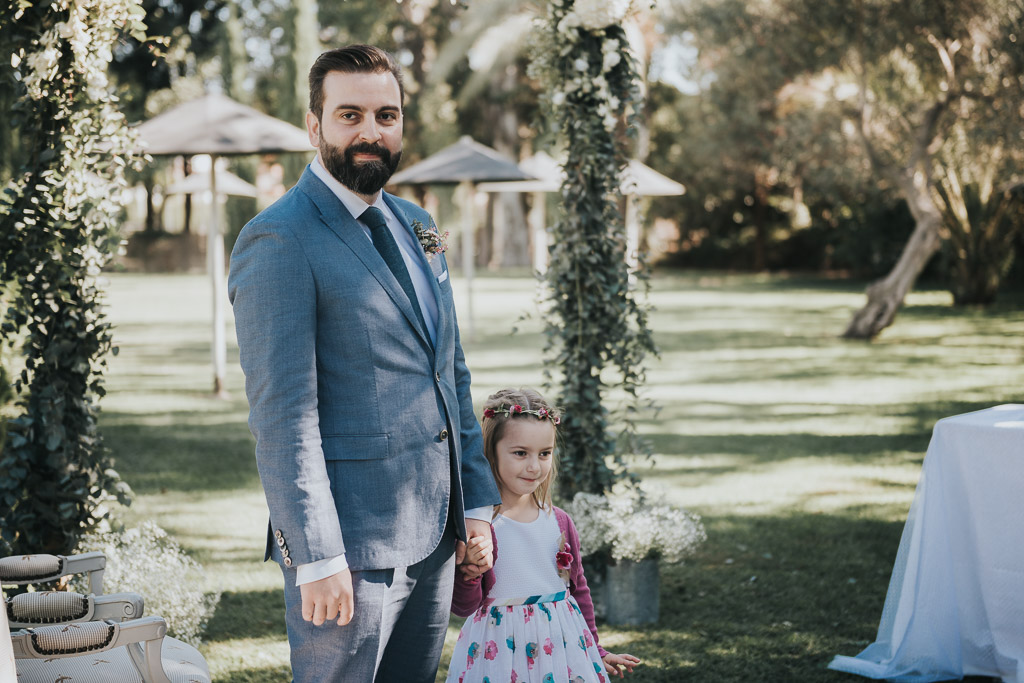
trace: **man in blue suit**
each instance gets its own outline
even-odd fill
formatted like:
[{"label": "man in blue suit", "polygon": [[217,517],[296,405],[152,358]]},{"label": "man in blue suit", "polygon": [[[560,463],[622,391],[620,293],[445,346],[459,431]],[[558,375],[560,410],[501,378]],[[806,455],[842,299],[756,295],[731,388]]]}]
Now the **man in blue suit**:
[{"label": "man in blue suit", "polygon": [[[489,536],[491,506],[501,501],[486,461],[470,395],[470,379],[459,337],[443,243],[430,216],[419,207],[381,191],[402,156],[403,94],[400,68],[389,54],[372,46],[351,46],[323,53],[310,70],[310,109],[305,122],[317,154],[294,188],[244,226],[232,253],[229,283],[259,469],[270,512],[267,554],[283,567],[292,670],[296,681],[433,681],[443,645],[451,599],[456,555],[461,560],[468,537]],[[489,568],[491,559],[487,552],[478,565]]]}]

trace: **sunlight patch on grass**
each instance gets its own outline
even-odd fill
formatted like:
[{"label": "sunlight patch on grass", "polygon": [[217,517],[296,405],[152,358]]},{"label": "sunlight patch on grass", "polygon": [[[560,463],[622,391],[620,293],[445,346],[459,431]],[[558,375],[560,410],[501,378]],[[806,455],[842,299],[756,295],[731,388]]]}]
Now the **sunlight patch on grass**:
[{"label": "sunlight patch on grass", "polygon": [[[689,467],[679,467],[678,458],[658,457],[644,478],[645,486],[659,493],[672,503],[706,514],[770,515],[788,511],[836,513],[853,506],[899,505],[908,510],[920,473],[920,464],[855,465],[833,458],[796,458],[779,462],[738,465],[743,459],[721,456],[688,463]],[[709,469],[707,476],[700,472]]]},{"label": "sunlight patch on grass", "polygon": [[173,493],[138,496],[130,507],[122,509],[120,516],[129,527],[147,519],[154,519],[188,549],[203,565],[207,572],[208,590],[257,590],[280,589],[282,585],[281,571],[274,562],[263,563],[268,515],[265,499],[261,489],[227,494],[222,493],[204,494]]},{"label": "sunlight patch on grass", "polygon": [[286,682],[291,680],[288,643],[278,638],[264,638],[254,639],[248,638],[231,640],[204,645],[201,650],[210,665],[211,675],[214,680],[220,680],[236,671],[245,671],[255,669],[269,669],[282,668],[287,670],[282,677],[271,674],[263,678],[255,679],[269,683],[279,681]]}]

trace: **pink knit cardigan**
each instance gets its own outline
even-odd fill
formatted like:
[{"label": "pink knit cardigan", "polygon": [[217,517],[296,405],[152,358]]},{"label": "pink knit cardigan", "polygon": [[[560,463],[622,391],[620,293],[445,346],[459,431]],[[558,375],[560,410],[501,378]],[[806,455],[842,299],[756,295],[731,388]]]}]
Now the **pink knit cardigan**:
[{"label": "pink knit cardigan", "polygon": [[[602,658],[609,653],[600,646],[595,620],[593,604],[589,587],[585,578],[581,562],[579,535],[570,517],[558,507],[552,507],[560,529],[565,536],[572,558],[569,581],[569,592],[576,600]],[[451,611],[459,617],[468,617],[481,608],[488,606],[493,601],[487,597],[495,582],[493,570],[489,570],[480,577],[473,579],[467,579],[458,571],[456,577]],[[493,557],[495,565],[498,560],[497,540],[492,526]]]}]

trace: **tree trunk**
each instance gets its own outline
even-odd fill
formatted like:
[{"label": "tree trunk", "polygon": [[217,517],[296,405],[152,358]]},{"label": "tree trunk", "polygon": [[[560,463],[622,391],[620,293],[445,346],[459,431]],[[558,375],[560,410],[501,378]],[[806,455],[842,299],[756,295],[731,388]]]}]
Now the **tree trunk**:
[{"label": "tree trunk", "polygon": [[755,233],[753,259],[752,267],[755,272],[762,272],[766,270],[767,262],[767,216],[768,190],[757,173],[755,179],[753,218]]},{"label": "tree trunk", "polygon": [[[529,266],[532,260],[529,249],[529,231],[521,193],[500,193],[491,197],[492,234],[491,251],[487,265],[491,270],[506,266]],[[499,94],[498,104],[493,107],[496,124],[493,144],[496,150],[512,160],[518,160],[520,140],[518,115],[514,107],[502,101],[515,89],[519,77],[517,68],[512,65],[496,73],[491,89]]]},{"label": "tree trunk", "polygon": [[[188,235],[191,231],[192,199],[192,194],[184,194],[184,211],[182,232]],[[191,157],[185,155],[183,167],[184,171],[184,176],[187,177],[192,174],[191,161]]]},{"label": "tree trunk", "polygon": [[143,182],[146,193],[146,211],[144,228],[146,232],[153,232],[156,228],[156,215],[153,197],[154,183],[153,174],[148,172],[144,174]]},{"label": "tree trunk", "polygon": [[872,339],[892,323],[907,294],[928,262],[941,246],[940,228],[942,219],[938,208],[929,195],[928,186],[930,179],[926,174],[915,175],[911,168],[899,184],[916,222],[914,231],[905,246],[898,261],[889,274],[873,283],[867,288],[868,301],[853,317],[842,337],[857,339]]}]

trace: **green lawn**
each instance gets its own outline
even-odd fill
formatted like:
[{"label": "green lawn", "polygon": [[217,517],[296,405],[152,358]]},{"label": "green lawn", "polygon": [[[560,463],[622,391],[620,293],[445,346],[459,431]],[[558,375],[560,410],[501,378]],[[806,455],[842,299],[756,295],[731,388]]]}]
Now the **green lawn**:
[{"label": "green lawn", "polygon": [[[653,629],[601,628],[603,642],[610,650],[632,652],[646,661],[632,678],[637,681],[861,681],[824,669],[834,653],[855,654],[873,639],[899,538],[934,421],[945,416],[1020,400],[1024,379],[1024,317],[1019,296],[990,310],[954,310],[947,292],[913,293],[894,325],[873,344],[840,340],[837,335],[863,298],[863,285],[812,279],[704,274],[655,277],[650,300],[657,309],[651,319],[662,354],[650,363],[648,394],[661,408],[640,425],[655,446],[655,460],[637,465],[648,485],[703,516],[710,540],[685,566],[662,568],[662,621]],[[137,493],[134,505],[120,513],[129,523],[150,517],[174,535],[206,567],[208,587],[224,593],[202,649],[217,681],[289,681],[280,573],[275,565],[261,563],[267,514],[253,458],[242,379],[229,321],[229,401],[211,398],[209,288],[202,276],[110,275],[109,310],[121,354],[111,360],[101,426],[121,473]],[[539,384],[542,340],[536,319],[517,322],[521,314],[534,312],[535,283],[527,278],[483,277],[475,283],[476,336],[465,345],[478,403],[499,386]],[[466,335],[467,318],[463,283],[456,278],[455,287]],[[458,633],[453,619],[449,641]]]}]

